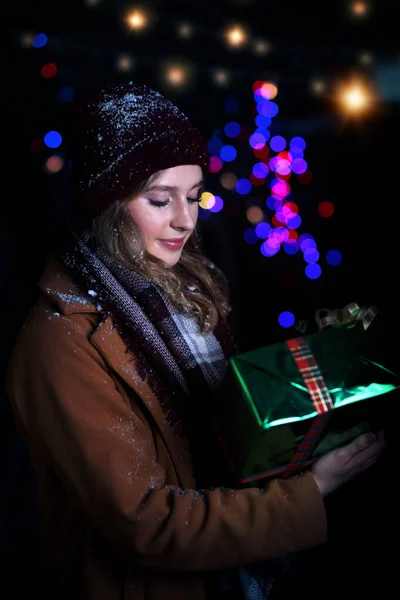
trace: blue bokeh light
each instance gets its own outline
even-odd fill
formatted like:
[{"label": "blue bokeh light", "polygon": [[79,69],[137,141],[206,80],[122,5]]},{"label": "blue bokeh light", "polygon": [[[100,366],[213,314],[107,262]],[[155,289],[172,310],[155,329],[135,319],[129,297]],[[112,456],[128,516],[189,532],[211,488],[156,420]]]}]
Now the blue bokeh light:
[{"label": "blue bokeh light", "polygon": [[269,143],[270,146],[273,151],[277,152],[281,152],[286,146],[286,141],[282,136],[278,135],[272,137]]},{"label": "blue bokeh light", "polygon": [[311,279],[316,279],[320,277],[322,271],[320,265],[317,263],[311,263],[313,264],[308,264],[305,269],[305,273],[308,278]]},{"label": "blue bokeh light", "polygon": [[320,256],[319,251],[315,248],[308,248],[304,250],[303,257],[306,263],[315,263],[319,260]]},{"label": "blue bokeh light", "polygon": [[65,86],[65,87],[60,88],[57,93],[57,97],[59,101],[64,102],[68,102],[72,101],[74,97],[74,93],[73,88],[69,86]]},{"label": "blue bokeh light", "polygon": [[298,252],[299,248],[297,241],[293,240],[289,240],[291,241],[284,242],[283,247],[285,253],[289,255],[292,255]]},{"label": "blue bokeh light", "polygon": [[241,127],[239,123],[232,121],[226,124],[224,128],[224,132],[227,137],[235,138],[239,135],[241,131]]},{"label": "blue bokeh light", "polygon": [[290,140],[290,148],[295,147],[304,150],[306,146],[306,141],[302,138],[298,136],[294,137]]},{"label": "blue bokeh light", "polygon": [[45,46],[48,41],[47,35],[43,33],[39,33],[34,36],[32,40],[32,46],[36,48],[40,48],[44,46]]},{"label": "blue bokeh light", "polygon": [[268,100],[264,100],[266,101],[261,101],[257,103],[256,107],[258,113],[264,116],[272,118],[273,117],[277,115],[279,111],[279,108],[277,104]]},{"label": "blue bokeh light", "polygon": [[231,145],[225,145],[220,149],[219,154],[220,158],[225,162],[231,162],[236,159],[237,154],[237,150]]},{"label": "blue bokeh light", "polygon": [[222,148],[223,144],[222,140],[217,137],[213,136],[208,140],[207,145],[208,152],[212,155],[219,155],[220,149]]},{"label": "blue bokeh light", "polygon": [[272,121],[270,117],[265,116],[261,114],[258,114],[255,119],[255,122],[258,127],[268,128],[270,125]]},{"label": "blue bokeh light", "polygon": [[259,239],[254,228],[248,228],[243,232],[243,237],[246,243],[249,244],[253,244],[258,243]]},{"label": "blue bokeh light", "polygon": [[224,105],[224,111],[228,114],[232,115],[237,113],[239,109],[239,104],[237,99],[233,98],[229,98],[225,100]]},{"label": "blue bokeh light", "polygon": [[62,143],[62,137],[60,133],[59,132],[52,130],[54,131],[49,131],[44,137],[44,142],[47,147],[52,148],[58,148]]},{"label": "blue bokeh light", "polygon": [[246,178],[240,178],[242,179],[238,179],[235,186],[236,190],[239,194],[244,195],[248,194],[251,190],[252,189],[252,185],[250,181]]},{"label": "blue bokeh light", "polygon": [[268,236],[271,230],[271,226],[269,223],[263,222],[259,222],[261,223],[258,223],[255,229],[255,232],[258,238],[262,239],[266,239]]},{"label": "blue bokeh light", "polygon": [[342,256],[340,252],[341,251],[335,250],[329,250],[326,255],[326,262],[332,266],[336,266],[340,264],[342,260]]},{"label": "blue bokeh light", "polygon": [[214,195],[215,201],[214,205],[209,209],[208,210],[214,213],[220,212],[223,208],[224,207],[224,203],[221,197],[217,195]]},{"label": "blue bokeh light", "polygon": [[257,163],[253,166],[252,171],[253,175],[258,178],[261,179],[265,178],[268,174],[269,170],[267,165],[262,162],[258,162],[260,163]]},{"label": "blue bokeh light", "polygon": [[278,321],[281,326],[285,328],[289,328],[292,327],[295,321],[295,317],[292,312],[288,311],[284,311],[278,316]]}]

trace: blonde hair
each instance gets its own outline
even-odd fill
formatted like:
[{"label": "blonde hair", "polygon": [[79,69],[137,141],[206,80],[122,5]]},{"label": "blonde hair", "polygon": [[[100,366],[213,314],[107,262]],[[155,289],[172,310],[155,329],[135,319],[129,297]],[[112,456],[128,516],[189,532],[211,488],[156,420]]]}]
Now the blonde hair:
[{"label": "blonde hair", "polygon": [[[92,234],[97,243],[104,247],[118,263],[129,269],[134,270],[151,280],[168,295],[177,309],[196,317],[203,332],[213,331],[220,315],[225,320],[230,311],[228,296],[228,282],[222,271],[206,259],[201,249],[197,233],[193,233],[185,245],[179,263],[172,267],[146,252],[143,246],[139,230],[127,207],[127,200],[118,200],[92,221]],[[146,189],[160,174],[156,173],[137,187],[129,199],[133,199]]]}]

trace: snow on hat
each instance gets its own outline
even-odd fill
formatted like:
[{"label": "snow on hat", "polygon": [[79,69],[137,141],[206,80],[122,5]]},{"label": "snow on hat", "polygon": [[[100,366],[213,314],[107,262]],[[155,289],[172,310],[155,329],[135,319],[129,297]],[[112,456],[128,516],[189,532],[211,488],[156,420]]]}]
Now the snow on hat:
[{"label": "snow on hat", "polygon": [[89,219],[97,216],[117,200],[127,198],[138,185],[157,171],[180,165],[191,164],[200,165],[205,175],[209,168],[209,155],[204,141],[199,131],[193,127],[188,118],[169,100],[144,84],[130,83],[112,85],[97,92],[79,103],[72,133],[71,166],[71,178],[73,190],[72,203],[74,211]]}]

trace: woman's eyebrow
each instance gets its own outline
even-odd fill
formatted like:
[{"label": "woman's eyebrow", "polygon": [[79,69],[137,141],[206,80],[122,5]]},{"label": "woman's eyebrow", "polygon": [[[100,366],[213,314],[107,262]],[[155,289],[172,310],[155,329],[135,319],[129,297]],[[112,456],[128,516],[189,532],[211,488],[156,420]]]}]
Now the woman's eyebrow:
[{"label": "woman's eyebrow", "polygon": [[[155,191],[153,190],[160,191],[177,191],[177,186],[156,185],[155,185],[148,188],[147,191]],[[191,190],[201,186],[204,182],[204,180],[199,181],[199,182],[192,186]]]}]

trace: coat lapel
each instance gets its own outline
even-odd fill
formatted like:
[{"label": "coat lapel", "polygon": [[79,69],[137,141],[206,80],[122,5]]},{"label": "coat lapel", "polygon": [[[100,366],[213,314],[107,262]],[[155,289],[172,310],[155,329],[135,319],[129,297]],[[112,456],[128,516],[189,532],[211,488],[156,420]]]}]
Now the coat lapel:
[{"label": "coat lapel", "polygon": [[96,314],[100,317],[100,321],[89,338],[90,342],[102,356],[105,361],[120,377],[132,391],[132,398],[143,403],[152,416],[164,440],[176,469],[177,476],[182,486],[189,487],[195,486],[189,459],[189,445],[186,437],[176,436],[173,427],[166,422],[166,417],[147,380],[140,377],[137,366],[137,359],[127,347],[123,339],[114,325],[111,317],[101,318],[101,307],[96,303],[95,296],[90,293],[84,295],[67,269],[57,260],[50,255],[39,283],[39,288],[55,305],[62,314],[86,313],[91,317]]}]

